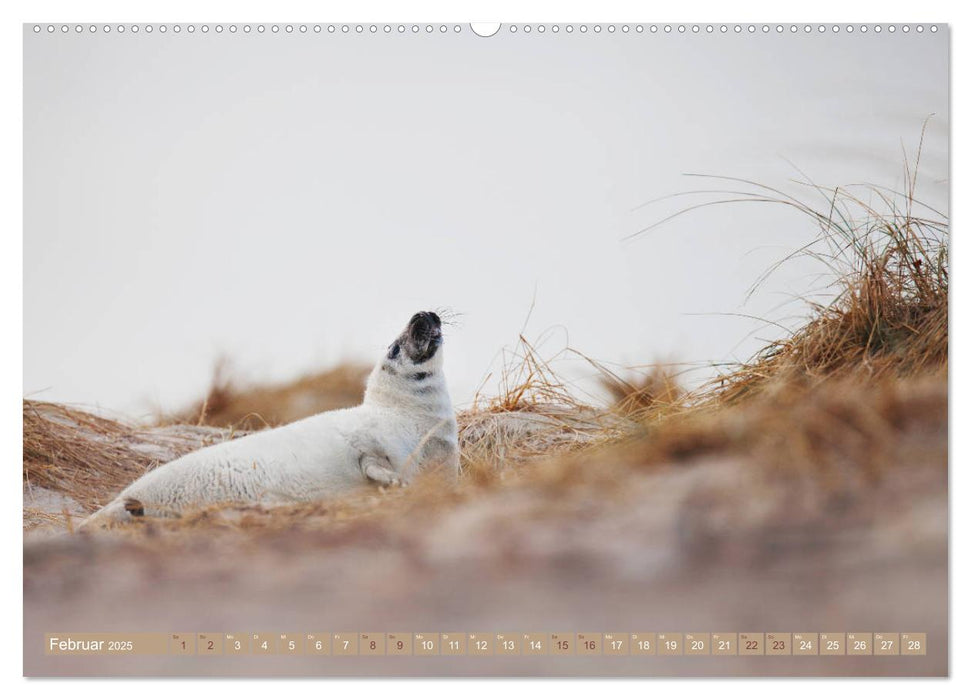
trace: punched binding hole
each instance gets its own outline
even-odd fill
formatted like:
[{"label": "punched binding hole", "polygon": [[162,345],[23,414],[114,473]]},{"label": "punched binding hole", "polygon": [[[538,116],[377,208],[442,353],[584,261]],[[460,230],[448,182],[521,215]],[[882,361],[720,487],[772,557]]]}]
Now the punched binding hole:
[{"label": "punched binding hole", "polygon": [[494,36],[501,28],[501,23],[495,23],[475,22],[470,24],[470,27],[473,33],[480,37],[486,38]]}]

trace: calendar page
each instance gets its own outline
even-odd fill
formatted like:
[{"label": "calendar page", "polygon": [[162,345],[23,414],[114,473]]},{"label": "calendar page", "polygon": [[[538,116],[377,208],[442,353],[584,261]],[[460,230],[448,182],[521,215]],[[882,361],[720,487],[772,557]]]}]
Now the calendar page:
[{"label": "calendar page", "polygon": [[372,22],[51,22],[24,24],[23,673],[27,676],[443,677],[948,676],[949,26],[934,23]]}]

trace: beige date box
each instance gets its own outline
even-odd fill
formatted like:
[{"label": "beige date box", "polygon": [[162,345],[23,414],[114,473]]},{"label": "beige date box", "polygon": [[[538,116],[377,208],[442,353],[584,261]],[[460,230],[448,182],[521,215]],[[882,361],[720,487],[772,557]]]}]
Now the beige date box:
[{"label": "beige date box", "polygon": [[684,636],[684,651],[685,655],[693,656],[710,655],[711,633],[686,633]]},{"label": "beige date box", "polygon": [[457,656],[465,655],[467,650],[467,635],[463,633],[450,632],[448,633],[441,633],[440,638],[440,655]]},{"label": "beige date box", "polygon": [[303,655],[304,636],[299,633],[280,633],[277,637],[277,649],[279,654],[292,656],[299,655]]},{"label": "beige date box", "polygon": [[765,636],[765,655],[780,656],[787,656],[792,654],[792,633],[769,632]]},{"label": "beige date box", "polygon": [[205,656],[217,656],[223,654],[224,635],[219,633],[198,633],[196,642],[197,654]]},{"label": "beige date box", "polygon": [[356,633],[344,632],[346,633],[333,633],[331,643],[332,654],[336,656],[343,655],[350,656],[354,656],[358,655],[358,645],[359,635]]},{"label": "beige date box", "polygon": [[223,648],[226,655],[246,655],[250,654],[250,642],[249,635],[245,633],[228,633],[224,635],[224,644]]},{"label": "beige date box", "polygon": [[250,638],[250,643],[251,653],[255,655],[273,655],[277,653],[277,639],[278,635],[271,633],[253,633]]},{"label": "beige date box", "polygon": [[608,633],[603,634],[603,653],[606,655],[621,655],[625,656],[631,653],[630,648],[631,642],[629,633]]},{"label": "beige date box", "polygon": [[845,633],[819,633],[819,651],[820,655],[846,655],[846,637]]},{"label": "beige date box", "polygon": [[846,633],[846,651],[847,655],[872,655],[873,636],[872,633]]},{"label": "beige date box", "polygon": [[576,649],[578,655],[601,655],[603,652],[603,634],[599,633],[577,633],[576,638]]},{"label": "beige date box", "polygon": [[792,633],[792,655],[811,656],[819,655],[819,633]]},{"label": "beige date box", "polygon": [[303,642],[303,648],[306,655],[330,655],[331,651],[331,634],[319,632],[317,633],[308,633],[304,635]]},{"label": "beige date box", "polygon": [[657,633],[657,654],[667,656],[683,655],[684,651],[684,635],[680,633]]},{"label": "beige date box", "polygon": [[425,633],[415,633],[413,641],[413,652],[415,656],[423,655],[427,656],[434,655],[439,655],[440,645],[440,634],[427,632]]},{"label": "beige date box", "polygon": [[469,633],[467,641],[468,655],[485,656],[490,656],[494,654],[496,649],[496,635],[491,633]]},{"label": "beige date box", "polygon": [[547,655],[549,652],[549,634],[545,633],[525,633],[523,636],[523,642],[522,653],[525,655]]},{"label": "beige date box", "polygon": [[764,633],[748,633],[738,633],[738,655],[764,655],[765,651],[765,644]]},{"label": "beige date box", "polygon": [[719,656],[734,656],[738,654],[738,633],[726,633],[711,633],[711,654]]},{"label": "beige date box", "polygon": [[632,633],[630,636],[631,641],[630,648],[631,655],[655,655],[657,652],[657,633],[642,633]]},{"label": "beige date box", "polygon": [[383,633],[360,633],[358,642],[359,654],[363,656],[382,656],[386,654],[386,635]]},{"label": "beige date box", "polygon": [[578,653],[578,641],[577,636],[572,633],[562,632],[550,634],[549,654],[560,656],[569,656]]},{"label": "beige date box", "polygon": [[169,639],[169,653],[175,655],[195,655],[196,651],[196,635],[192,633],[172,633]]},{"label": "beige date box", "polygon": [[495,655],[519,655],[522,653],[523,641],[523,635],[518,633],[498,633],[496,636],[496,642]]},{"label": "beige date box", "polygon": [[386,651],[387,655],[405,656],[409,656],[413,654],[413,637],[411,633],[402,633],[387,633],[386,638]]},{"label": "beige date box", "polygon": [[873,655],[900,655],[900,637],[899,633],[874,633],[873,646]]},{"label": "beige date box", "polygon": [[900,633],[900,655],[926,655],[926,648],[927,644],[926,633]]}]

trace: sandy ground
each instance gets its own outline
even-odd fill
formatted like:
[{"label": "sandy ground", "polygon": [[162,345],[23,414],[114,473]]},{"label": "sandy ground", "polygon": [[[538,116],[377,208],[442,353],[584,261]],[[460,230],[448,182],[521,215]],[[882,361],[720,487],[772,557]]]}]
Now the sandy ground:
[{"label": "sandy ground", "polygon": [[[902,433],[893,453],[899,465],[870,487],[848,493],[823,507],[806,505],[810,486],[793,479],[768,480],[741,457],[711,456],[630,476],[607,492],[602,484],[578,484],[556,490],[520,485],[402,519],[357,520],[337,527],[308,521],[284,530],[213,527],[173,533],[150,525],[137,535],[27,533],[24,550],[24,673],[30,676],[153,675],[211,676],[612,675],[664,676],[681,675],[944,675],[948,674],[947,424],[918,422]],[[45,632],[233,632],[450,631],[463,632],[691,632],[744,631],[927,632],[927,656],[765,657],[307,657],[51,657],[42,653]],[[378,494],[372,501],[376,511],[392,496]]]}]

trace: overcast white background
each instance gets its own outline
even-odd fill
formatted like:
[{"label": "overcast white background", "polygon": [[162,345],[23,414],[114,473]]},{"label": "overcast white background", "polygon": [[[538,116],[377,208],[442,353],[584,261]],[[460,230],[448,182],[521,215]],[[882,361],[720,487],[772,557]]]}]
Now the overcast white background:
[{"label": "overcast white background", "polygon": [[902,143],[912,150],[930,113],[918,195],[947,209],[948,33],[706,35],[508,32],[478,39],[465,26],[460,34],[263,34],[60,34],[24,32],[24,394],[37,398],[83,403],[140,415],[181,405],[204,393],[215,357],[229,356],[244,379],[284,379],[346,359],[374,359],[416,309],[448,307],[462,314],[447,338],[447,368],[456,402],[468,401],[503,346],[514,343],[532,305],[527,336],[553,329],[543,347],[551,354],[567,343],[599,360],[637,365],[660,359],[692,362],[742,360],[779,331],[770,327],[746,339],[761,324],[732,314],[766,316],[788,324],[801,307],[777,305],[814,287],[816,267],[806,262],[785,267],[746,304],[746,289],[769,265],[815,235],[809,222],[781,208],[745,204],[697,211],[625,243],[623,238],[663,218],[687,201],[665,202],[632,211],[648,199],[713,184],[682,177],[685,172],[718,173],[779,185],[799,175],[787,160],[824,185],[869,181],[902,189]]}]

